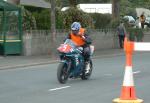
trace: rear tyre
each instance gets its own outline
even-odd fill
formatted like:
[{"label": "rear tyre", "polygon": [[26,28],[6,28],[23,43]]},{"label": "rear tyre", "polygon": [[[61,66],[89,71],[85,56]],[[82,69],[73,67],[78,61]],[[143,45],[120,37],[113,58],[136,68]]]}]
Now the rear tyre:
[{"label": "rear tyre", "polygon": [[65,84],[68,79],[67,65],[64,63],[60,63],[57,70],[57,77],[58,81],[62,84]]},{"label": "rear tyre", "polygon": [[[92,73],[93,68],[93,64],[91,59],[89,62],[85,63],[85,64],[81,77],[82,80],[88,80],[90,77]],[[89,63],[89,69],[87,74],[86,71],[86,70]]]}]

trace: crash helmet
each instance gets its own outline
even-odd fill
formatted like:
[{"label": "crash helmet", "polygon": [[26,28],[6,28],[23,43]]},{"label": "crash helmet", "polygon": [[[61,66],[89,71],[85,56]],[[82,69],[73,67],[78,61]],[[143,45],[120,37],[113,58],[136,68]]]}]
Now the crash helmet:
[{"label": "crash helmet", "polygon": [[71,29],[73,34],[77,35],[81,27],[81,24],[78,22],[73,22],[71,26]]}]

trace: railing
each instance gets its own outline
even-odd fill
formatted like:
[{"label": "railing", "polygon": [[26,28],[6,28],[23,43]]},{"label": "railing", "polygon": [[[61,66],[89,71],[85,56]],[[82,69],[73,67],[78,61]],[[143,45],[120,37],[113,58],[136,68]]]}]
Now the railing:
[{"label": "railing", "polygon": [[[50,35],[51,33],[51,31],[49,30],[27,30],[23,32],[33,35],[31,34],[35,35],[34,34],[40,35],[41,34],[46,35]],[[105,29],[87,29],[85,30],[89,33],[94,32],[106,32],[104,33],[110,32],[114,32],[115,30],[116,29],[107,28]],[[69,33],[70,31],[71,30],[61,29],[57,29],[56,31],[56,35],[60,34],[61,32],[61,34],[64,33]]]}]

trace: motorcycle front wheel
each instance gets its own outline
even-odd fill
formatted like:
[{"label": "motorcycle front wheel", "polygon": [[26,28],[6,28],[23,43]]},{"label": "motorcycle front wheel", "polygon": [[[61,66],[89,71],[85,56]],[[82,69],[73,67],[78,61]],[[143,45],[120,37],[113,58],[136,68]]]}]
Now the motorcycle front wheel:
[{"label": "motorcycle front wheel", "polygon": [[57,78],[60,83],[65,84],[68,79],[68,74],[67,65],[64,63],[60,63],[57,69]]}]

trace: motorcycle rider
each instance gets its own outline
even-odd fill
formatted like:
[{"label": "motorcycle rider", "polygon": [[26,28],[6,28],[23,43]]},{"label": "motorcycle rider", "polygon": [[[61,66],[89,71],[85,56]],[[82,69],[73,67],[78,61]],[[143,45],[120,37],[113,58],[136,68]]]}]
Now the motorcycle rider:
[{"label": "motorcycle rider", "polygon": [[77,46],[82,47],[83,47],[83,56],[85,60],[85,62],[88,62],[90,57],[90,46],[89,46],[92,42],[91,38],[85,33],[85,29],[80,26],[82,25],[78,22],[73,22],[71,26],[71,32],[67,35],[66,39],[70,39],[75,43],[76,43]]}]

